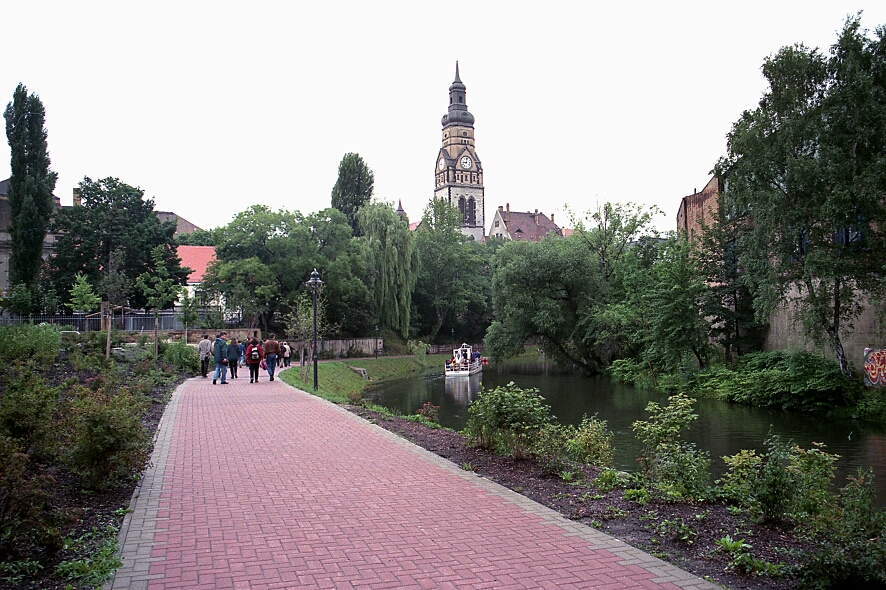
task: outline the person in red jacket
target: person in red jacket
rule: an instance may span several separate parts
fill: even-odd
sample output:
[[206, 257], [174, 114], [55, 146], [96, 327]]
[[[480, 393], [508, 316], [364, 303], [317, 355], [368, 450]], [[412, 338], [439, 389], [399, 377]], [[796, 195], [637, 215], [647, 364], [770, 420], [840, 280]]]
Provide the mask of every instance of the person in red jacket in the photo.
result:
[[245, 356], [246, 363], [249, 368], [250, 374], [250, 383], [259, 382], [259, 370], [261, 362], [265, 359], [265, 355], [264, 351], [257, 338], [253, 337], [246, 349]]

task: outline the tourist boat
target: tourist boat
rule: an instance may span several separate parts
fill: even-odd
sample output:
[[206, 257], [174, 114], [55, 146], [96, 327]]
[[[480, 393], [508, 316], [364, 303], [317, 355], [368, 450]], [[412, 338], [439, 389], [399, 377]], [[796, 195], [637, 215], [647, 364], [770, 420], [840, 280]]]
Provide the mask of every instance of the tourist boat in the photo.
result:
[[489, 361], [485, 358], [480, 356], [479, 353], [474, 353], [471, 346], [463, 343], [460, 347], [454, 349], [451, 359], [446, 362], [445, 367], [445, 377], [469, 376], [481, 372], [484, 363], [485, 364]]

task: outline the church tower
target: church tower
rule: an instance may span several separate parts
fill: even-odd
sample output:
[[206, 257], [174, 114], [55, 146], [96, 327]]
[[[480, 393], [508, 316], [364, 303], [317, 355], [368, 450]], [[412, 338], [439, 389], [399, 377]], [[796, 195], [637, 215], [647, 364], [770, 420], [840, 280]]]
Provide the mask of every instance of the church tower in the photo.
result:
[[449, 89], [449, 103], [448, 112], [442, 117], [442, 147], [438, 153], [435, 171], [435, 198], [446, 200], [462, 212], [462, 232], [480, 242], [485, 236], [484, 192], [482, 165], [475, 151], [474, 130], [474, 116], [467, 110], [465, 85], [460, 81], [458, 63], [456, 63], [455, 79]]

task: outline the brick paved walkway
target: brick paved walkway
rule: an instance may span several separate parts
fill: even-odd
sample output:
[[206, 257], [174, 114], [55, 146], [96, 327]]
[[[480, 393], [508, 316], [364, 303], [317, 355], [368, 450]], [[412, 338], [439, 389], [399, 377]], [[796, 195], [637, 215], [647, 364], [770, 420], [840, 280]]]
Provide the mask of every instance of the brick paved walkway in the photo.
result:
[[320, 588], [626, 588], [715, 589], [713, 585], [586, 526], [576, 524], [512, 491], [464, 470], [334, 405], [277, 381], [252, 384], [242, 377], [223, 387], [201, 377], [187, 381], [175, 391], [159, 428], [152, 463], [134, 497], [120, 535], [124, 565], [106, 588], [135, 590], [192, 588], [257, 589]]

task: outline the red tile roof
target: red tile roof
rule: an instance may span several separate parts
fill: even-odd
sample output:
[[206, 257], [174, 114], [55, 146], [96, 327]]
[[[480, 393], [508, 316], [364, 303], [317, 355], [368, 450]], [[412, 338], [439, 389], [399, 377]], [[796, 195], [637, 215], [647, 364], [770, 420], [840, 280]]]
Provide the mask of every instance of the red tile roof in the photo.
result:
[[182, 245], [177, 247], [177, 253], [181, 260], [181, 266], [190, 268], [192, 271], [188, 278], [188, 284], [194, 284], [201, 283], [209, 263], [215, 260], [215, 248], [211, 246], [190, 246]]

